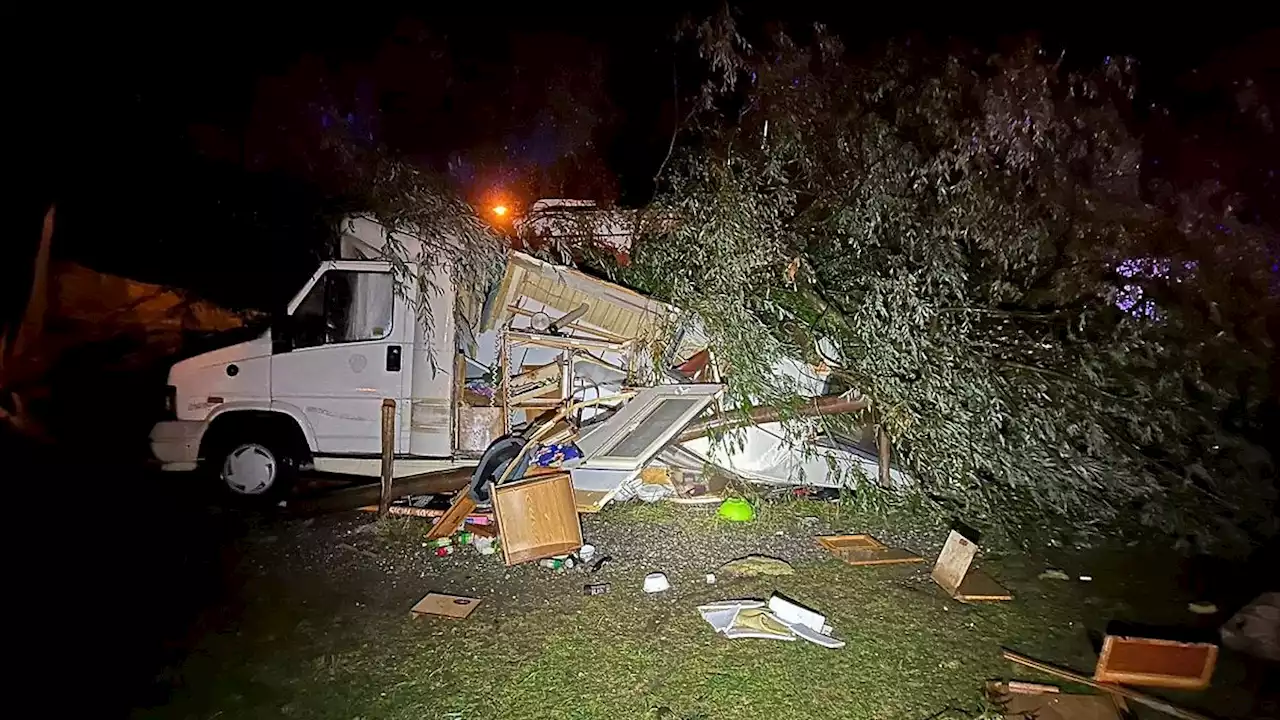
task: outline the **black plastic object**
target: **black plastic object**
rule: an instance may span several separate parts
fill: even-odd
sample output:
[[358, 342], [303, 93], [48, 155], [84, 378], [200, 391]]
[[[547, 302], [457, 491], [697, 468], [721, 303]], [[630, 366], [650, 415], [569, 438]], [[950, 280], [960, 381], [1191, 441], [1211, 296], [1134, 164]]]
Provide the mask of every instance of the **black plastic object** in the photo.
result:
[[[488, 485], [501, 477], [510, 463], [516, 459], [522, 448], [528, 443], [527, 439], [519, 435], [505, 435], [493, 441], [486, 449], [474, 471], [471, 478], [469, 491], [472, 498], [478, 505], [490, 502]], [[522, 477], [529, 461], [527, 456], [511, 475], [510, 480]]]
[[401, 347], [398, 345], [390, 345], [387, 347], [386, 360], [386, 371], [391, 372], [399, 372], [401, 369]]

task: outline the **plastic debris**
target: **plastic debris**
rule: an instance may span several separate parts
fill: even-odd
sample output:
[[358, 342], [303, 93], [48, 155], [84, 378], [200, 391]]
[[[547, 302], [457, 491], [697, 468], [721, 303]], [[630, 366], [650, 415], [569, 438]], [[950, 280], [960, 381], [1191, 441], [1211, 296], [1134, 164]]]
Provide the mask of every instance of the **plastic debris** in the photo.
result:
[[670, 588], [670, 584], [664, 573], [658, 572], [648, 574], [644, 579], [643, 584], [644, 593], [656, 593], [663, 592]]
[[825, 622], [825, 617], [814, 611], [775, 594], [766, 603], [753, 600], [727, 601], [700, 606], [697, 611], [719, 633], [730, 639], [745, 638], [777, 639], [793, 641], [799, 638], [832, 649], [842, 648], [846, 643], [830, 636], [831, 629]]
[[755, 511], [749, 502], [741, 498], [728, 498], [719, 506], [718, 515], [722, 518], [737, 522], [744, 522], [754, 520], [755, 516]]
[[1071, 579], [1064, 571], [1056, 569], [1049, 569], [1039, 574], [1039, 579], [1046, 580], [1061, 580], [1065, 581]]

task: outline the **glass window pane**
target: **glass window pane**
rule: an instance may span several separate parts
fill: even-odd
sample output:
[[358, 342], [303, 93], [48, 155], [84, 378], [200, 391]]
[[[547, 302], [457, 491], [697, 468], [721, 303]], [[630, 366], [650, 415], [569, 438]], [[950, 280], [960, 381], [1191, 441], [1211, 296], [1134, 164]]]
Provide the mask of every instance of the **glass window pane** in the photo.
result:
[[330, 270], [320, 279], [296, 309], [291, 320], [294, 347], [303, 348], [331, 344], [376, 340], [387, 337], [390, 333], [394, 303], [392, 274], [384, 272], [367, 272], [344, 270]]
[[675, 424], [691, 408], [703, 401], [703, 398], [673, 398], [661, 401], [640, 423], [636, 429], [624, 436], [621, 441], [599, 457], [631, 458], [639, 456]]
[[386, 337], [390, 332], [393, 302], [393, 279], [389, 273], [345, 271], [335, 271], [325, 275], [332, 282], [327, 291], [328, 321], [334, 337], [332, 342], [352, 342], [374, 340]]

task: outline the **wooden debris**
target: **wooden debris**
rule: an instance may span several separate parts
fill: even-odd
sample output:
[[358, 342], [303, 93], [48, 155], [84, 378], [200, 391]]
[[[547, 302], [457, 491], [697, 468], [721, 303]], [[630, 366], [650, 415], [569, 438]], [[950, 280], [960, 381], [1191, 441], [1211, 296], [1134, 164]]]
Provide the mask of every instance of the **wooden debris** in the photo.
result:
[[1014, 598], [1011, 593], [982, 571], [976, 569], [966, 574], [966, 575], [952, 596], [956, 599], [965, 602], [996, 601], [1009, 601]]
[[952, 529], [931, 573], [932, 579], [949, 594], [953, 596], [967, 573], [979, 547], [956, 531]]
[[816, 537], [817, 542], [835, 556], [849, 564], [858, 566], [897, 564], [905, 564], [923, 562], [923, 558], [905, 550], [887, 547], [870, 535], [838, 535]]
[[1007, 649], [1002, 652], [1003, 657], [1011, 661], [1057, 677], [1092, 687], [1148, 706], [1182, 720], [1211, 720], [1207, 716], [1180, 708], [1162, 699], [1152, 696], [1118, 685], [1100, 682], [1081, 674], [1027, 657]]
[[[449, 510], [442, 508], [418, 507], [407, 505], [393, 505], [389, 507], [388, 514], [398, 516], [416, 517], [433, 519], [444, 516]], [[466, 523], [474, 525], [488, 525], [493, 523], [492, 513], [487, 512], [477, 512], [466, 516]], [[378, 512], [378, 505], [367, 505], [358, 509], [363, 512]]]
[[452, 536], [462, 525], [468, 516], [476, 509], [476, 504], [469, 491], [463, 490], [456, 494], [449, 509], [433, 526], [427, 535], [428, 540]]
[[459, 619], [464, 619], [472, 613], [481, 601], [475, 598], [436, 593], [428, 593], [411, 608], [411, 615], [416, 618], [425, 615], [433, 615]]
[[1147, 638], [1106, 635], [1094, 675], [1095, 680], [1133, 685], [1185, 689], [1203, 689], [1208, 686], [1216, 664], [1219, 647], [1210, 643], [1187, 643]]
[[1014, 680], [1006, 681], [993, 680], [986, 683], [986, 690], [989, 697], [995, 698], [1015, 694], [1025, 694], [1040, 695], [1061, 693], [1059, 686]]
[[952, 529], [931, 574], [932, 579], [952, 598], [965, 602], [992, 601], [1006, 601], [1014, 599], [1012, 594], [987, 575], [977, 570], [970, 572], [970, 567], [979, 547], [957, 531]]
[[580, 523], [576, 509], [572, 482], [567, 471], [539, 477], [491, 488], [491, 495], [499, 532], [503, 539], [501, 549], [507, 566], [568, 553], [580, 548], [583, 543]]
[[1003, 702], [998, 702], [1005, 717], [1010, 720], [1024, 720], [1029, 717], [1038, 720], [1120, 720], [1120, 716], [1111, 700], [1105, 695], [1063, 694], [1017, 694], [1002, 698]]

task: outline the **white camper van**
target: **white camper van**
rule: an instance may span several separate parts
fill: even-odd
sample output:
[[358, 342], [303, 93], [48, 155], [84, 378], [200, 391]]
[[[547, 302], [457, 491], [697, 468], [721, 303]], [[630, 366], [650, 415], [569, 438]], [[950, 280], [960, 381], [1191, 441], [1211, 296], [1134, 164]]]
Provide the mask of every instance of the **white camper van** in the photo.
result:
[[[510, 253], [501, 283], [481, 299], [460, 293], [448, 267], [420, 267], [380, 260], [389, 243], [386, 229], [371, 219], [353, 216], [341, 224], [341, 260], [323, 262], [269, 329], [258, 338], [182, 360], [167, 377], [171, 418], [153, 427], [151, 449], [166, 471], [205, 469], [236, 496], [269, 497], [285, 491], [298, 469], [375, 477], [380, 473], [381, 409], [384, 399], [396, 400], [394, 473], [397, 477], [474, 466], [494, 441], [550, 409], [621, 395], [625, 399], [582, 410], [577, 445], [584, 455], [571, 472], [581, 508], [599, 508], [672, 442], [678, 433], [713, 402], [721, 389], [714, 376], [676, 383], [653, 366], [652, 340], [678, 316], [676, 309], [603, 280], [519, 253]], [[785, 441], [775, 424], [735, 429], [733, 442], [717, 448], [703, 439], [686, 443], [676, 455], [691, 469], [709, 461], [746, 479], [832, 486], [851, 468], [876, 468], [873, 454], [817, 442], [801, 449]], [[437, 290], [421, 300], [402, 290], [406, 266], [411, 279], [423, 274]], [[420, 239], [396, 232], [390, 247], [407, 258], [419, 257]], [[823, 380], [802, 367], [779, 368], [821, 394]], [[671, 347], [666, 358], [674, 366], [700, 347]]]
[[[410, 292], [397, 292], [397, 274], [391, 262], [376, 259], [387, 244], [386, 229], [369, 218], [355, 217], [343, 222], [340, 260], [323, 262], [268, 331], [255, 339], [189, 358], [174, 365], [167, 380], [172, 419], [156, 424], [151, 434], [151, 448], [165, 470], [209, 469], [236, 495], [263, 496], [281, 491], [299, 468], [376, 477], [380, 473], [380, 409], [384, 399], [396, 399], [395, 475], [402, 476], [475, 465], [489, 442], [511, 430], [512, 425], [572, 398], [588, 399], [618, 392], [633, 369], [630, 348], [645, 326], [654, 326], [673, 309], [607, 282], [513, 252], [484, 326], [478, 334], [456, 332], [460, 299], [448, 269], [409, 266], [410, 276], [425, 272], [436, 289], [421, 306]], [[697, 403], [680, 403], [681, 412], [666, 418], [670, 430], [646, 437], [645, 447], [667, 441], [709, 403], [714, 392], [704, 388]], [[477, 393], [467, 383], [498, 368], [512, 378], [512, 403], [502, 407], [482, 386]], [[397, 250], [416, 258], [417, 238], [396, 233]], [[653, 456], [626, 462], [628, 467]]]

